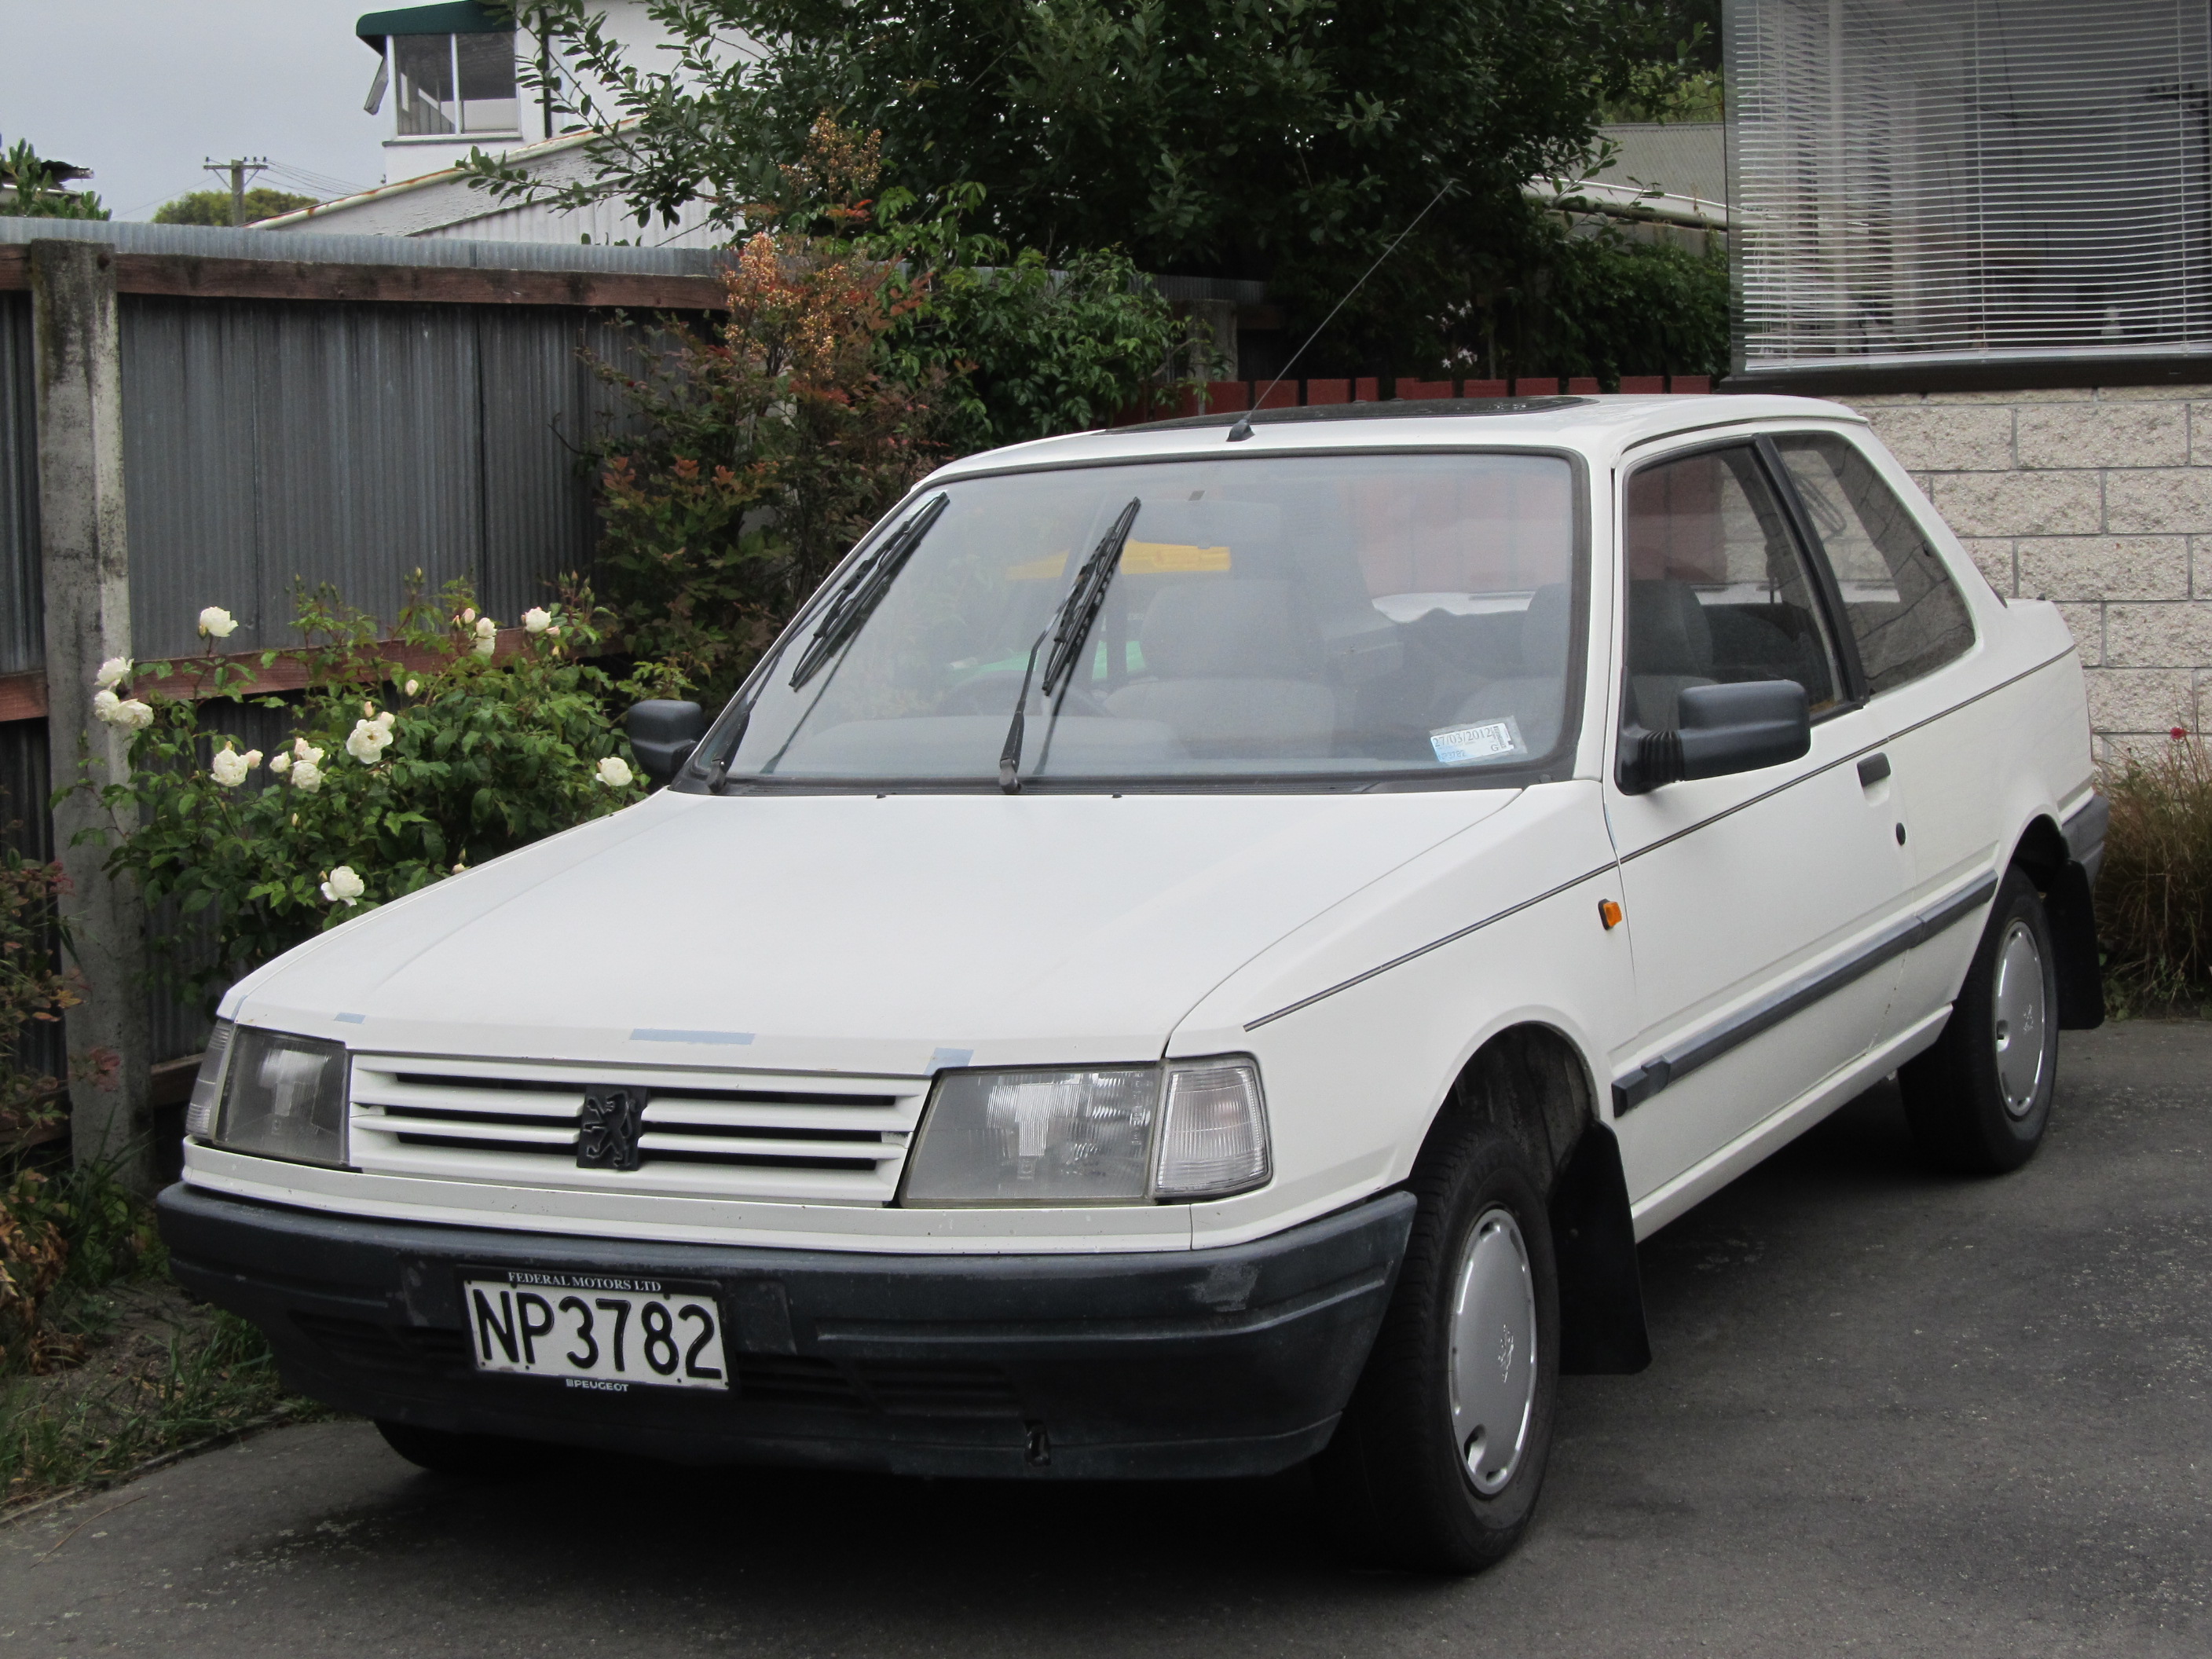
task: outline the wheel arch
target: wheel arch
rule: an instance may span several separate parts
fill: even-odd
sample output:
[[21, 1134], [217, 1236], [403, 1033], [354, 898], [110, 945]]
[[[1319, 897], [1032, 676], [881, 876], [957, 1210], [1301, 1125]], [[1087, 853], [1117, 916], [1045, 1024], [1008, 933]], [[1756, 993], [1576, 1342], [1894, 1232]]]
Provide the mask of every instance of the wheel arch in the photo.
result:
[[1649, 1365], [1650, 1352], [1632, 1216], [1617, 1139], [1599, 1110], [1599, 1085], [1578, 1045], [1557, 1026], [1526, 1020], [1493, 1033], [1466, 1060], [1426, 1132], [1415, 1167], [1436, 1154], [1443, 1142], [1480, 1125], [1517, 1144], [1534, 1168], [1546, 1172], [1550, 1229], [1559, 1278], [1562, 1371], [1571, 1374], [1634, 1372]]

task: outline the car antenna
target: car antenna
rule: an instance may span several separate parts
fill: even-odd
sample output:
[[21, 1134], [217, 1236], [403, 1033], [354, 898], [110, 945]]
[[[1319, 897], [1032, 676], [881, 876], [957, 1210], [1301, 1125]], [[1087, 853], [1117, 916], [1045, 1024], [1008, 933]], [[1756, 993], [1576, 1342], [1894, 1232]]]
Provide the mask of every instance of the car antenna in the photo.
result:
[[1324, 331], [1337, 313], [1395, 250], [1457, 181], [1448, 178], [1430, 201], [1342, 296], [1320, 325], [1306, 337], [1279, 373], [1255, 402], [1254, 409], [1245, 412], [1230, 429], [1226, 441], [1239, 442], [1252, 437], [1251, 415], [1265, 405], [1266, 400], [1287, 375], [1308, 346]]

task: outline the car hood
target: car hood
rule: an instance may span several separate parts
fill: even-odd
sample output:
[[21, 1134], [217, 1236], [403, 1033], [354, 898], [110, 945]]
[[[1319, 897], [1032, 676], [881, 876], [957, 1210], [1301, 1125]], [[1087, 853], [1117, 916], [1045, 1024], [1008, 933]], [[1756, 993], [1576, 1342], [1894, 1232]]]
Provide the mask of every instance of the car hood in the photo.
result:
[[1225, 976], [1330, 905], [1500, 808], [1514, 791], [1452, 791], [1394, 794], [858, 795], [716, 798], [664, 793], [361, 916], [279, 958], [242, 981], [225, 1000], [226, 1016], [400, 1052], [918, 1075], [943, 1066], [1127, 1060], [1157, 1056], [1180, 1018]]

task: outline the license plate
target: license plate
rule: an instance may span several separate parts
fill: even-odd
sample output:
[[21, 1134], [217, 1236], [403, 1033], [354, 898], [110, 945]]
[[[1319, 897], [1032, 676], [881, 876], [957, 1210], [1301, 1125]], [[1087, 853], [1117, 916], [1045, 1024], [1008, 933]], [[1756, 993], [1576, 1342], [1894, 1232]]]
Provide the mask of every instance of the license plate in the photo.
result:
[[569, 1389], [618, 1393], [635, 1386], [728, 1389], [719, 1299], [711, 1285], [616, 1275], [493, 1269], [465, 1269], [460, 1285], [477, 1370], [562, 1379]]

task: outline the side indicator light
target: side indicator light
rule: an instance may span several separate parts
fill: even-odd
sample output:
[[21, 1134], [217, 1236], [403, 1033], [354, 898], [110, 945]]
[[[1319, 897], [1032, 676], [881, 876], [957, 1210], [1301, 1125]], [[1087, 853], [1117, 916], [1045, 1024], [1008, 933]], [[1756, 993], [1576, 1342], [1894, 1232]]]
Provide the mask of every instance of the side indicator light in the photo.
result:
[[1603, 898], [1599, 901], [1598, 910], [1601, 924], [1606, 930], [1610, 931], [1623, 921], [1623, 911], [1620, 905], [1610, 898]]

